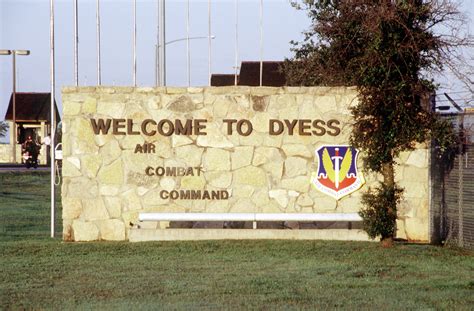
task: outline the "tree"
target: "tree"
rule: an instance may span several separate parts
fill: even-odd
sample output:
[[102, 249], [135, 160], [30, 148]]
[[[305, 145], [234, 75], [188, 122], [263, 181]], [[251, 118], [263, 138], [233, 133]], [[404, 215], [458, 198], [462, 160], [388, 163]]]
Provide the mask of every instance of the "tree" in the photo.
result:
[[312, 22], [311, 29], [305, 33], [303, 43], [293, 42], [294, 58], [286, 61], [284, 67], [289, 85], [321, 85], [332, 86], [353, 85], [357, 87], [359, 102], [351, 111], [354, 121], [350, 144], [364, 151], [364, 165], [367, 170], [381, 173], [384, 179], [377, 188], [368, 190], [361, 200], [364, 206], [360, 213], [364, 221], [364, 227], [371, 238], [380, 235], [383, 240], [391, 241], [396, 231], [397, 205], [401, 198], [402, 190], [395, 182], [394, 171], [397, 156], [403, 151], [414, 149], [416, 143], [422, 143], [431, 138], [438, 138], [442, 148], [452, 145], [454, 139], [449, 130], [449, 125], [440, 121], [424, 102], [423, 98], [437, 87], [430, 75], [433, 71], [442, 70], [455, 48], [469, 44], [467, 39], [435, 32], [442, 24], [453, 28], [464, 20], [450, 0], [306, 0], [294, 4], [297, 8], [307, 10]]
[[0, 137], [4, 137], [8, 128], [7, 122], [6, 124], [4, 121], [0, 121]]

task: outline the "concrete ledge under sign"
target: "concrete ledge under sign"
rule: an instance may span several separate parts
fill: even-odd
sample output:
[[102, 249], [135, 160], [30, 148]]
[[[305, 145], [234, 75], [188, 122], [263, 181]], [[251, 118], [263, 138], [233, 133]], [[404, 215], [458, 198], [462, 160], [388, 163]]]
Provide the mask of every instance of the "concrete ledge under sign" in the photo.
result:
[[334, 221], [357, 222], [362, 221], [361, 216], [357, 213], [139, 213], [139, 221], [304, 221]]
[[303, 240], [333, 240], [372, 241], [363, 230], [336, 229], [310, 230], [262, 229], [170, 229], [131, 229], [129, 233], [129, 242], [160, 241], [178, 241], [201, 240], [243, 240], [258, 239]]

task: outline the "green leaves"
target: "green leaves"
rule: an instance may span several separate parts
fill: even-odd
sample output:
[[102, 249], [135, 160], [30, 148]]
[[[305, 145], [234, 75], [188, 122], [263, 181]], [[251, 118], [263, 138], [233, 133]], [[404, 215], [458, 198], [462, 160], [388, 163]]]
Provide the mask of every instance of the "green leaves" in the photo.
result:
[[[289, 85], [302, 85], [357, 86], [359, 94], [359, 104], [351, 109], [354, 121], [350, 144], [363, 151], [365, 168], [377, 172], [387, 165], [395, 166], [395, 159], [400, 152], [413, 149], [415, 144], [433, 138], [439, 142], [440, 149], [448, 150], [457, 142], [449, 127], [439, 122], [430, 108], [429, 96], [435, 88], [432, 80], [425, 79], [422, 73], [441, 68], [449, 56], [450, 45], [434, 32], [435, 25], [447, 23], [457, 14], [450, 1], [384, 1], [362, 0], [318, 1], [303, 1], [300, 7], [307, 10], [314, 23], [305, 35], [304, 43], [296, 43], [293, 48], [296, 57], [285, 63], [284, 69]], [[364, 200], [366, 207], [362, 213], [365, 220], [366, 230], [372, 235], [389, 236], [395, 232], [396, 206], [401, 194], [398, 188], [387, 188], [389, 183], [386, 179], [384, 184], [365, 195]]]
[[397, 204], [400, 202], [403, 191], [402, 189], [395, 186], [389, 186], [380, 182], [379, 186], [374, 189], [369, 189], [369, 191], [362, 196], [363, 209], [358, 213], [363, 219], [363, 228], [371, 238], [381, 237], [381, 239], [389, 238], [394, 236], [396, 228], [397, 208]]

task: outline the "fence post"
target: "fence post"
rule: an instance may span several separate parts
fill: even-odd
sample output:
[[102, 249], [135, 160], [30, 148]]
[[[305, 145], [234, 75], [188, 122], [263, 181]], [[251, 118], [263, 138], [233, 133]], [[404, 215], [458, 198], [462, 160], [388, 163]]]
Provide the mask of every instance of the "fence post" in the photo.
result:
[[464, 115], [461, 111], [459, 114], [459, 132], [460, 142], [459, 146], [458, 167], [459, 172], [458, 177], [458, 190], [459, 188], [458, 197], [458, 222], [459, 220], [458, 229], [458, 243], [460, 247], [464, 247], [463, 234], [463, 204], [464, 184], [463, 182], [464, 176], [463, 164], [465, 136], [464, 133]]

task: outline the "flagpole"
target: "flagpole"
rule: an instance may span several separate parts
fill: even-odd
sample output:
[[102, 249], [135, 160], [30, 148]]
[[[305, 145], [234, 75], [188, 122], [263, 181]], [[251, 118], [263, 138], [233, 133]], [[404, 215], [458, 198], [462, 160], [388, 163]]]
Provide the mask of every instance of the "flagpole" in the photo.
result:
[[74, 0], [74, 76], [75, 86], [77, 87], [79, 83], [78, 72], [78, 4], [78, 0]]
[[235, 68], [234, 81], [234, 85], [237, 85], [238, 83], [238, 0], [235, 0]]
[[158, 50], [159, 62], [160, 86], [166, 86], [166, 59], [165, 34], [166, 36], [165, 30], [166, 22], [165, 17], [165, 13], [166, 5], [165, 0], [159, 0], [159, 39]]
[[263, 84], [263, 0], [260, 0], [260, 70], [259, 85], [262, 86]]
[[159, 68], [160, 68], [159, 62], [160, 62], [159, 52], [160, 36], [160, 0], [157, 0], [157, 23], [156, 27], [157, 26], [156, 30], [157, 30], [156, 36], [155, 55], [155, 86], [157, 87], [161, 85]]
[[101, 84], [101, 59], [100, 32], [100, 0], [96, 0], [96, 36], [97, 44], [96, 42], [97, 48], [97, 85], [100, 86]]
[[137, 29], [136, 10], [136, 0], [133, 0], [133, 20], [134, 24], [133, 29], [133, 86], [136, 87], [137, 85], [137, 55], [136, 51], [137, 45]]
[[190, 4], [189, 0], [187, 0], [186, 11], [186, 41], [187, 61], [187, 85], [189, 88], [190, 84]]
[[55, 98], [55, 73], [54, 50], [54, 0], [50, 0], [50, 80], [51, 84], [50, 105], [50, 132], [51, 139], [50, 152], [50, 161], [51, 197], [51, 233], [51, 238], [54, 238], [55, 234], [55, 193], [54, 184], [55, 172], [54, 168], [55, 160], [55, 105], [54, 106]]
[[212, 52], [211, 47], [212, 49], [211, 27], [211, 0], [208, 0], [208, 83], [210, 87], [211, 85], [211, 60]]

